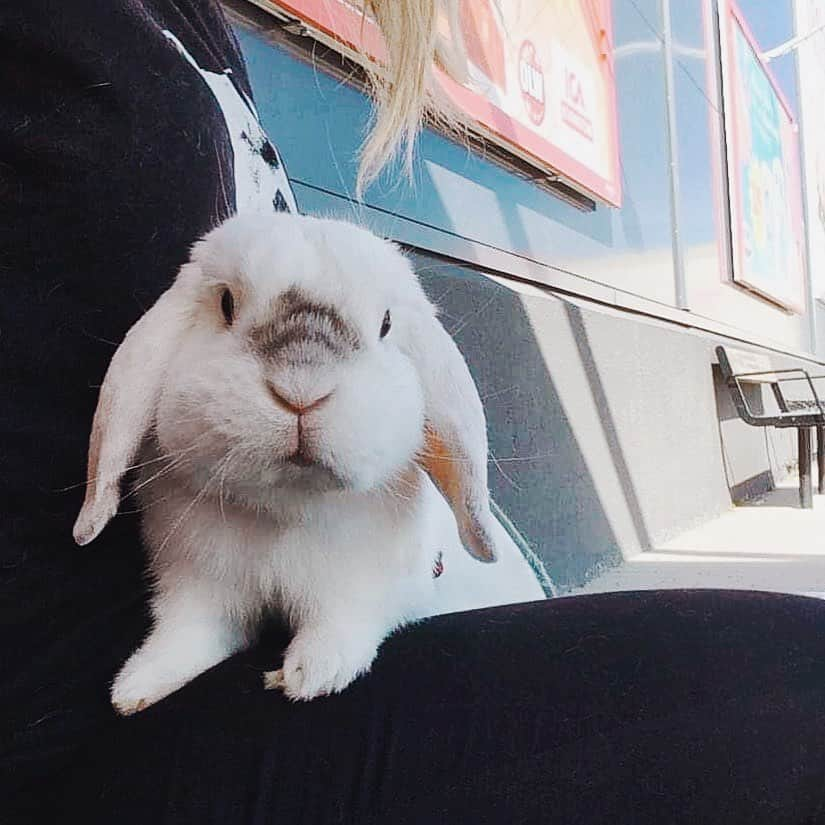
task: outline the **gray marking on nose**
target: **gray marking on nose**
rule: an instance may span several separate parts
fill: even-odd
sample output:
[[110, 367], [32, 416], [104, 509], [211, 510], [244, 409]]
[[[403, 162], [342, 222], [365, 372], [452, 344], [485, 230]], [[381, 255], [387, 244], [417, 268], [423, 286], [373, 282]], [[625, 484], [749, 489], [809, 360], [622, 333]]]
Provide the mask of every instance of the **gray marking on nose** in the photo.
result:
[[315, 301], [295, 286], [282, 293], [272, 304], [271, 320], [252, 329], [250, 337], [254, 350], [264, 358], [297, 361], [314, 360], [326, 350], [341, 358], [360, 348], [360, 340], [357, 330], [343, 318], [335, 307]]

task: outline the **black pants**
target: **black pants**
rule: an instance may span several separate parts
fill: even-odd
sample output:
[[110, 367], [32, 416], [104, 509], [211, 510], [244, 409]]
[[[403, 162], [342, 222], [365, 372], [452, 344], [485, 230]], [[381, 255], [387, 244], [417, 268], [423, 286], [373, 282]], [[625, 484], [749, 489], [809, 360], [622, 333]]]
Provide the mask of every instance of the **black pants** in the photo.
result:
[[385, 644], [372, 672], [338, 696], [297, 705], [261, 688], [261, 670], [271, 668], [286, 640], [275, 634], [256, 649], [222, 664], [168, 700], [132, 718], [113, 723], [54, 784], [68, 786], [59, 807], [88, 823], [325, 823], [502, 823], [771, 823], [825, 823], [825, 601], [757, 593], [669, 591], [581, 597], [441, 617], [404, 630]]

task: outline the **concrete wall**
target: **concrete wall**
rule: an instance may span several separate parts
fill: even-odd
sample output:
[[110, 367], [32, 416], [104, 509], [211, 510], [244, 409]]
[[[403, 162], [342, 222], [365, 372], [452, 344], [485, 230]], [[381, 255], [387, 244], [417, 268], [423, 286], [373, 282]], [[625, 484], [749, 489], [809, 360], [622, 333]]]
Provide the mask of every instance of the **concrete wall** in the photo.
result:
[[552, 294], [528, 285], [491, 279], [456, 264], [419, 255], [418, 268], [429, 293], [442, 309], [442, 318], [469, 362], [488, 415], [491, 454], [490, 479], [494, 498], [544, 564], [553, 582], [562, 591], [580, 585], [595, 574], [730, 508], [733, 495], [756, 494], [784, 475], [795, 458], [795, 441], [786, 434], [749, 427], [736, 418], [727, 391], [714, 371], [715, 347], [720, 343], [737, 346], [741, 344], [651, 319]]

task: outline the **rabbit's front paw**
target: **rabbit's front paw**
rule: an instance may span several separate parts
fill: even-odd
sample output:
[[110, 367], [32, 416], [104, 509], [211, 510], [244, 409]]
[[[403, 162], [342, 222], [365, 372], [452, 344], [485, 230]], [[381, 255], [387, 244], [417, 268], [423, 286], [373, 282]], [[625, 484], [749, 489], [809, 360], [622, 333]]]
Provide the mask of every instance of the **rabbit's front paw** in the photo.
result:
[[125, 716], [139, 712], [163, 698], [174, 690], [174, 686], [170, 686], [166, 677], [155, 668], [152, 662], [136, 653], [127, 662], [115, 678], [111, 692], [111, 703], [119, 714]]
[[264, 685], [266, 689], [281, 689], [289, 699], [306, 701], [320, 696], [342, 691], [358, 676], [368, 671], [376, 655], [377, 645], [371, 642], [359, 645], [351, 640], [342, 640], [340, 635], [326, 635], [318, 632], [311, 634], [299, 633], [286, 650], [282, 669], [264, 673]]
[[182, 687], [202, 672], [222, 658], [223, 649], [210, 650], [204, 646], [198, 646], [191, 636], [184, 636], [189, 646], [187, 650], [176, 644], [157, 643], [151, 637], [144, 646], [133, 654], [115, 678], [111, 693], [112, 705], [120, 715], [132, 715], [163, 699]]

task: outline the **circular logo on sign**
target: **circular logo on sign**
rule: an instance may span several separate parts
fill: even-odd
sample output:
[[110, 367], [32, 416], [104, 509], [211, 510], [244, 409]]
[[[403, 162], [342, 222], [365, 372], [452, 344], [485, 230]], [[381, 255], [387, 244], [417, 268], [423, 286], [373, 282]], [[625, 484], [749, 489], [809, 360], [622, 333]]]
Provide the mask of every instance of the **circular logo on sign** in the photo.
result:
[[519, 77], [522, 96], [528, 116], [533, 124], [538, 125], [542, 123], [545, 115], [545, 99], [544, 74], [534, 44], [529, 40], [525, 40], [520, 47], [519, 56]]

